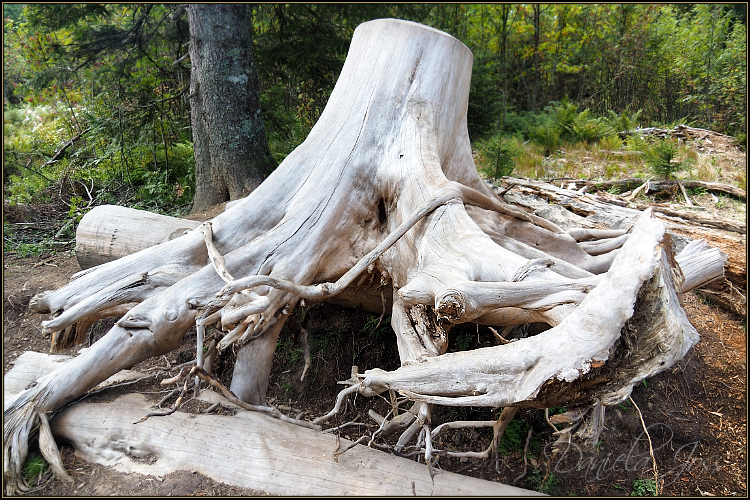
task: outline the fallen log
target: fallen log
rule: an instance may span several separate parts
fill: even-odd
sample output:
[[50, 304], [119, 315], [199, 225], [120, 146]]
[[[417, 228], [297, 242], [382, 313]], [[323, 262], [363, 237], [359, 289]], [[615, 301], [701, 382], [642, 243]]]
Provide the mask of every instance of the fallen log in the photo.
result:
[[[50, 424], [51, 434], [72, 444], [79, 459], [112, 467], [121, 472], [162, 476], [178, 470], [194, 471], [226, 484], [260, 490], [272, 495], [311, 496], [409, 496], [413, 495], [466, 496], [517, 496], [540, 495], [534, 491], [448, 472], [430, 476], [422, 464], [359, 445], [338, 456], [334, 451], [352, 446], [352, 442], [238, 408], [215, 392], [203, 391], [200, 400], [236, 408], [236, 415], [207, 415], [176, 412], [167, 417], [153, 418], [138, 424], [133, 424], [154, 410], [142, 394], [127, 394], [109, 403], [79, 402], [58, 412]], [[4, 378], [6, 401], [36, 380], [73, 358], [25, 351]], [[140, 378], [143, 374], [132, 372], [107, 380], [103, 387]]]
[[172, 217], [145, 211], [135, 210], [115, 205], [103, 205], [94, 208], [86, 213], [79, 223], [76, 232], [76, 257], [80, 266], [84, 270], [105, 263], [181, 236], [187, 231], [199, 226], [200, 222]]
[[[497, 198], [476, 172], [466, 126], [472, 55], [457, 39], [431, 28], [399, 20], [375, 20], [356, 27], [347, 59], [326, 107], [306, 140], [250, 195], [215, 218], [177, 238], [78, 273], [65, 288], [36, 295], [29, 306], [54, 316], [41, 324], [43, 332], [56, 335], [121, 307], [130, 310], [92, 347], [18, 395], [4, 410], [5, 490], [12, 493], [23, 484], [21, 469], [35, 428], [48, 445], [47, 416], [122, 369], [173, 350], [192, 326], [214, 325], [225, 334], [219, 344], [236, 346], [238, 352], [230, 389], [238, 399], [250, 405], [264, 405], [276, 340], [291, 311], [302, 301], [325, 300], [370, 278], [393, 289], [392, 325], [402, 367], [390, 372], [374, 368], [362, 374], [354, 372], [330, 413], [317, 417], [311, 424], [321, 425], [337, 412], [348, 395], [374, 396], [390, 389], [415, 402], [396, 445], [380, 444], [381, 448], [422, 456], [429, 472], [440, 451], [433, 448], [432, 405], [527, 407], [566, 406], [590, 415], [574, 437], [593, 442], [603, 428], [603, 407], [626, 400], [635, 384], [674, 365], [699, 340], [679, 301], [689, 260], [708, 262], [703, 280], [722, 276], [724, 265], [716, 252], [690, 254], [688, 261], [675, 259], [665, 226], [648, 210], [638, 213], [627, 228], [567, 229]], [[537, 335], [496, 347], [447, 353], [452, 325], [466, 322], [505, 326], [544, 322], [551, 328]], [[49, 461], [60, 461], [54, 447], [41, 448]], [[78, 332], [65, 337], [79, 340]]]
[[692, 211], [690, 209], [678, 210], [670, 206], [666, 206], [662, 204], [650, 204], [638, 202], [632, 202], [633, 206], [640, 209], [652, 208], [658, 214], [662, 214], [686, 220], [701, 225], [738, 233], [742, 234], [746, 234], [746, 223], [716, 216], [700, 212]]
[[[584, 186], [594, 187], [600, 190], [608, 191], [612, 188], [618, 188], [621, 193], [632, 191], [644, 184], [644, 180], [637, 178], [630, 178], [618, 180], [594, 181], [583, 179], [561, 179], [557, 178], [549, 181], [562, 184], [564, 188], [572, 190], [579, 190]], [[680, 181], [685, 188], [691, 190], [702, 189], [708, 192], [723, 194], [734, 197], [741, 200], [746, 200], [746, 191], [728, 184], [689, 180]], [[677, 186], [677, 180], [650, 180], [644, 193], [671, 191]]]
[[[680, 210], [661, 204], [652, 204], [637, 202], [631, 202], [607, 193], [591, 194], [565, 188], [561, 188], [546, 182], [507, 177], [504, 182], [509, 188], [498, 188], [496, 192], [503, 192], [503, 198], [509, 202], [526, 206], [535, 210], [542, 208], [545, 202], [553, 203], [592, 221], [596, 221], [607, 227], [616, 228], [632, 225], [632, 222], [643, 209], [652, 208], [655, 213], [678, 218], [704, 226], [746, 234], [746, 224], [735, 220], [710, 215], [688, 209]], [[525, 199], [516, 195], [521, 194], [535, 195], [537, 199]], [[563, 182], [567, 187], [575, 182], [567, 183]]]
[[676, 125], [674, 129], [666, 129], [655, 127], [650, 127], [636, 128], [632, 130], [619, 132], [620, 137], [624, 138], [630, 135], [653, 136], [662, 138], [669, 137], [679, 137], [685, 139], [704, 139], [709, 136], [718, 136], [731, 141], [736, 141], [733, 137], [720, 133], [706, 129], [691, 127], [684, 125]]

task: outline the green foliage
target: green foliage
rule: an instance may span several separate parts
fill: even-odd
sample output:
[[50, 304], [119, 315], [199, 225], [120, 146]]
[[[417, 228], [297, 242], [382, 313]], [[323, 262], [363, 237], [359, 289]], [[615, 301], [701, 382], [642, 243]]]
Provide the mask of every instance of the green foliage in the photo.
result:
[[526, 436], [530, 426], [525, 420], [515, 419], [508, 424], [498, 445], [498, 453], [503, 456], [505, 456], [514, 451], [521, 452], [523, 451]]
[[537, 144], [543, 147], [545, 151], [545, 156], [549, 156], [552, 152], [565, 143], [583, 142], [589, 144], [599, 141], [609, 133], [610, 129], [604, 119], [592, 115], [589, 110], [578, 111], [578, 107], [566, 98], [559, 102], [553, 102], [545, 108], [544, 112], [537, 115], [530, 115], [531, 122], [536, 122], [528, 128], [528, 137]]
[[529, 135], [530, 139], [540, 146], [544, 148], [544, 156], [548, 157], [554, 150], [558, 149], [562, 141], [559, 128], [551, 117], [544, 117], [538, 121], [542, 122], [529, 128]]
[[341, 329], [332, 329], [334, 330], [329, 330], [317, 335], [311, 336], [308, 340], [311, 355], [314, 355], [318, 353], [327, 351], [332, 346], [340, 345], [343, 339], [343, 334]]
[[559, 483], [559, 479], [555, 475], [553, 471], [550, 470], [545, 480], [545, 474], [541, 469], [534, 467], [529, 475], [528, 481], [534, 490], [547, 495], [551, 494], [553, 488]]
[[607, 110], [607, 116], [604, 120], [606, 125], [609, 129], [610, 134], [616, 135], [623, 134], [626, 136], [639, 125], [639, 120], [643, 110], [641, 109], [633, 113], [629, 109], [625, 109], [619, 114], [612, 110]]
[[[192, 199], [194, 191], [193, 155], [186, 95], [189, 67], [171, 64], [184, 54], [188, 26], [184, 18], [164, 23], [173, 6], [97, 4], [72, 6], [27, 4], [19, 21], [6, 21], [4, 39], [6, 88], [13, 88], [5, 108], [4, 131], [4, 195], [9, 204], [46, 202], [50, 193], [76, 208], [68, 215], [77, 222], [85, 212], [78, 210], [82, 196], [90, 206], [105, 202], [123, 204], [175, 214]], [[51, 158], [64, 148], [64, 152], [52, 163]]]
[[552, 407], [548, 409], [548, 415], [551, 416], [559, 414], [564, 414], [568, 410], [564, 407]]
[[[473, 50], [474, 60], [467, 119], [470, 135], [480, 153], [480, 167], [489, 178], [527, 169], [518, 157], [522, 140], [532, 140], [548, 156], [564, 144], [578, 142], [597, 143], [605, 150], [617, 149], [616, 136], [641, 124], [668, 123], [681, 120], [735, 136], [742, 145], [746, 143], [746, 25], [737, 18], [738, 10], [717, 3], [682, 7], [665, 4], [544, 4], [537, 11], [531, 4], [258, 4], [253, 7], [254, 57], [258, 68], [265, 126], [274, 158], [280, 163], [307, 136], [326, 104], [343, 65], [356, 25], [374, 18], [396, 18], [417, 21], [450, 33]], [[174, 16], [176, 4], [4, 4], [4, 199], [11, 205], [80, 197], [89, 202], [80, 186], [84, 182], [91, 192], [91, 204], [110, 202], [180, 215], [195, 192], [189, 107], [190, 59], [185, 58], [189, 33], [186, 15]], [[64, 144], [86, 130], [54, 163], [47, 163]], [[644, 150], [638, 136], [628, 136], [626, 149]]]
[[639, 479], [634, 481], [632, 487], [631, 496], [656, 496], [657, 491], [656, 488], [656, 484], [654, 479], [650, 479], [644, 480]]
[[497, 74], [496, 59], [482, 50], [475, 58], [472, 73], [467, 115], [467, 125], [470, 138], [474, 140], [484, 137], [492, 132], [499, 115], [502, 104], [500, 95], [497, 91]]
[[11, 252], [16, 253], [22, 257], [26, 257], [37, 256], [42, 254], [55, 252], [58, 247], [57, 242], [51, 237], [44, 237], [35, 241], [26, 241], [6, 225], [4, 232], [4, 243], [3, 250], [7, 253]]
[[617, 135], [607, 135], [599, 140], [599, 145], [600, 149], [608, 151], [619, 150], [623, 146], [623, 142], [621, 138]]
[[385, 340], [391, 331], [390, 325], [391, 317], [387, 317], [381, 320], [380, 317], [373, 315], [369, 315], [368, 319], [363, 327], [363, 331], [369, 334], [370, 337], [377, 341], [381, 341]]
[[24, 463], [22, 471], [23, 475], [27, 482], [31, 483], [45, 473], [48, 469], [49, 465], [41, 455], [36, 454], [32, 454]]
[[489, 178], [497, 180], [501, 177], [510, 175], [515, 167], [516, 158], [520, 155], [523, 150], [522, 146], [515, 137], [507, 137], [497, 134], [485, 140], [480, 140], [475, 143], [478, 153], [477, 163], [479, 171]]
[[683, 170], [689, 167], [690, 161], [688, 160], [678, 161], [679, 153], [676, 142], [670, 139], [657, 140], [653, 145], [646, 148], [644, 152], [647, 164], [654, 174], [665, 179], [673, 177], [675, 173]]
[[461, 332], [456, 339], [456, 344], [459, 351], [465, 351], [471, 349], [474, 344], [475, 344], [474, 337], [471, 333], [467, 332]]

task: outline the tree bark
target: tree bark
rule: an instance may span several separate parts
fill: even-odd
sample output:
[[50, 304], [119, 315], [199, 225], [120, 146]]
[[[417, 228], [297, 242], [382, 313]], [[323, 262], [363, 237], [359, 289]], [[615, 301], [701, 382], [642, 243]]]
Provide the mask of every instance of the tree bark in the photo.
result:
[[[325, 300], [363, 282], [388, 284], [393, 292], [392, 326], [397, 339], [401, 368], [389, 373], [376, 368], [352, 375], [335, 408], [312, 423], [326, 422], [350, 393], [372, 396], [388, 390], [397, 391], [416, 402], [412, 410], [417, 416], [392, 448], [397, 453], [414, 440], [428, 467], [434, 455], [430, 417], [432, 405], [566, 406], [593, 411], [595, 427], [583, 426], [578, 435], [592, 439], [601, 431], [602, 405], [614, 405], [627, 398], [635, 384], [675, 364], [699, 338], [679, 303], [684, 277], [681, 267], [707, 256], [698, 250], [686, 261], [675, 260], [669, 235], [649, 210], [640, 214], [628, 237], [626, 231], [566, 230], [547, 220], [499, 200], [478, 175], [473, 162], [466, 121], [472, 54], [461, 42], [437, 30], [406, 21], [375, 20], [357, 27], [343, 70], [326, 107], [307, 139], [249, 196], [209, 222], [180, 237], [75, 275], [69, 286], [34, 297], [30, 306], [56, 315], [42, 324], [44, 332], [57, 333], [111, 309], [136, 303], [109, 332], [85, 352], [23, 392], [5, 409], [5, 447], [8, 490], [16, 488], [32, 428], [47, 412], [60, 407], [119, 370], [174, 349], [190, 326], [215, 324], [227, 333], [219, 346], [261, 344], [235, 374], [254, 397], [262, 401], [268, 363], [277, 332], [299, 300]], [[504, 345], [446, 354], [451, 327], [465, 321], [502, 326], [542, 322], [552, 327], [541, 334]], [[605, 251], [588, 252], [587, 239], [614, 238]], [[722, 263], [709, 251], [710, 279], [723, 273]]]
[[266, 138], [261, 111], [257, 70], [253, 59], [251, 6], [244, 4], [190, 4], [187, 10], [190, 33], [191, 84], [190, 98], [195, 160], [196, 188], [192, 211], [199, 212], [219, 203], [244, 197], [257, 187], [275, 166]]

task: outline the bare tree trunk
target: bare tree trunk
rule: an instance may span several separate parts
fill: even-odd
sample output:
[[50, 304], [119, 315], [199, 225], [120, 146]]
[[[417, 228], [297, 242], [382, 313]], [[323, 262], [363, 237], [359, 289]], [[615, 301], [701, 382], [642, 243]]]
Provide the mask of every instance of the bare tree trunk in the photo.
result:
[[191, 4], [187, 10], [190, 31], [191, 89], [190, 97], [196, 174], [196, 192], [193, 203], [193, 211], [198, 212], [224, 201], [244, 197], [259, 185], [275, 166], [267, 142], [261, 112], [258, 77], [253, 57], [251, 6], [244, 4]]
[[533, 38], [534, 55], [533, 56], [533, 69], [532, 98], [531, 106], [532, 112], [536, 113], [538, 110], [538, 105], [539, 93], [541, 81], [541, 77], [539, 69], [540, 39], [541, 9], [541, 4], [532, 4], [534, 33]]
[[[626, 399], [635, 384], [675, 364], [699, 338], [680, 305], [679, 293], [684, 278], [663, 226], [647, 209], [630, 231], [604, 252], [589, 252], [580, 242], [614, 235], [593, 230], [568, 233], [556, 224], [500, 201], [479, 177], [472, 159], [466, 117], [473, 55], [462, 43], [440, 31], [406, 21], [375, 20], [357, 27], [347, 59], [329, 102], [308, 138], [250, 195], [219, 216], [180, 237], [75, 275], [69, 286], [34, 297], [32, 308], [56, 314], [42, 325], [43, 331], [56, 334], [111, 311], [137, 303], [91, 348], [22, 393], [5, 408], [4, 453], [8, 491], [17, 486], [30, 433], [46, 412], [59, 408], [119, 370], [174, 349], [190, 326], [215, 324], [227, 332], [219, 346], [260, 344], [248, 350], [249, 370], [236, 366], [237, 385], [262, 401], [277, 332], [299, 300], [324, 300], [365, 282], [389, 284], [393, 292], [392, 327], [397, 338], [401, 367], [392, 372], [375, 369], [353, 374], [339, 401], [356, 392], [367, 397], [392, 389], [414, 400], [417, 419], [404, 431], [394, 452], [417, 439], [416, 449], [430, 465], [432, 457], [431, 405], [562, 406], [593, 412], [595, 427], [582, 427], [578, 435], [591, 439], [601, 431], [603, 407]], [[446, 354], [451, 326], [466, 322], [505, 326], [543, 321], [552, 328], [537, 335], [502, 346]], [[318, 425], [336, 412], [338, 407], [313, 421]]]

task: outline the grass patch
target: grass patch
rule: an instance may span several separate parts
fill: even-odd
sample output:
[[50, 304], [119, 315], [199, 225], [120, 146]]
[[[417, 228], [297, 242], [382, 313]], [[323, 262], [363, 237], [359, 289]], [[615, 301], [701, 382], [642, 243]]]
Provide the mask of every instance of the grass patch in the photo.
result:
[[49, 469], [49, 465], [41, 455], [36, 454], [32, 454], [26, 461], [23, 466], [22, 473], [27, 482], [32, 485], [39, 478]]

